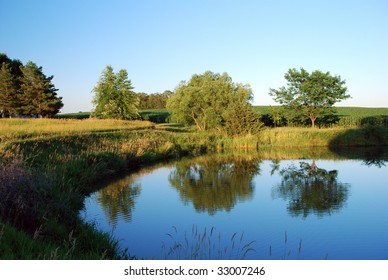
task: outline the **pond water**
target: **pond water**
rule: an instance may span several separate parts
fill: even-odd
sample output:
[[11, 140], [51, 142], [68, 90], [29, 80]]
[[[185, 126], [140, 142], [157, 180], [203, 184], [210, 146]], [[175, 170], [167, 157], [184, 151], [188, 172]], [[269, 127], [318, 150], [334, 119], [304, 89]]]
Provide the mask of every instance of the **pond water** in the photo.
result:
[[211, 155], [162, 165], [145, 169], [115, 181], [88, 197], [81, 215], [85, 221], [96, 223], [98, 228], [112, 234], [130, 254], [142, 259], [309, 259], [317, 260], [328, 259], [388, 259], [388, 167], [385, 159], [335, 159], [263, 160], [254, 155]]

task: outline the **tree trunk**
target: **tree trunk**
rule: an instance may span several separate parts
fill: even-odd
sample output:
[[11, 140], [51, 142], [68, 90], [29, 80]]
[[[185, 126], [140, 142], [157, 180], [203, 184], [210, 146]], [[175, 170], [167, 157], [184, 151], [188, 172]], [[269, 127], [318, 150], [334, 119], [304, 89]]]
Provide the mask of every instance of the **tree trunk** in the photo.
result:
[[204, 131], [206, 127], [202, 127], [195, 116], [194, 112], [192, 112], [191, 117], [194, 121], [198, 129], [202, 131], [203, 129]]
[[312, 125], [313, 130], [315, 127], [315, 122], [317, 118], [315, 115], [310, 115], [309, 117], [311, 121]]

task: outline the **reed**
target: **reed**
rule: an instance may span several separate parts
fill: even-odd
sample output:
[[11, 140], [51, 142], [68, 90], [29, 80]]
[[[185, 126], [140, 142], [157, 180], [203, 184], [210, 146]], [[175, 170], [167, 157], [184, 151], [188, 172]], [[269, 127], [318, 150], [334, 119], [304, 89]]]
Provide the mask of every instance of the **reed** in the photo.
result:
[[248, 242], [244, 241], [244, 232], [240, 233], [234, 232], [230, 238], [225, 238], [221, 236], [221, 232], [218, 232], [214, 226], [209, 229], [205, 227], [203, 229], [199, 229], [197, 225], [193, 225], [190, 233], [185, 232], [181, 235], [175, 226], [172, 227], [173, 231], [174, 232], [165, 234], [170, 238], [166, 242], [162, 241], [162, 258], [167, 259], [182, 260], [217, 260], [232, 259], [230, 260], [244, 259], [251, 253], [256, 251], [253, 247], [255, 240]]

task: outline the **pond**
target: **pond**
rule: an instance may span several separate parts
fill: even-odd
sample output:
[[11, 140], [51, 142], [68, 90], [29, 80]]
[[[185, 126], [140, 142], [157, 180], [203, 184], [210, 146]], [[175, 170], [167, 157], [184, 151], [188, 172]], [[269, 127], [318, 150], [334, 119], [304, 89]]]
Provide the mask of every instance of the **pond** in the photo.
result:
[[347, 159], [343, 157], [319, 159], [268, 160], [254, 154], [242, 155], [211, 155], [147, 168], [111, 183], [93, 194], [85, 200], [85, 207], [80, 216], [87, 222], [96, 223], [98, 228], [111, 234], [120, 241], [121, 248], [128, 248], [128, 253], [140, 259], [293, 259], [313, 260], [334, 259], [365, 260], [388, 259], [388, 173], [387, 160], [380, 158]]

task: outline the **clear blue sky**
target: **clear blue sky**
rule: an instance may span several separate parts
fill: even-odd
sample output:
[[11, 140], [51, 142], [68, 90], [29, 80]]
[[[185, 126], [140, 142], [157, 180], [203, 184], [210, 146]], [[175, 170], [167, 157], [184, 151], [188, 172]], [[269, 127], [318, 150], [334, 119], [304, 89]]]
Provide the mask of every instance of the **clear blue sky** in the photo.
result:
[[19, 59], [24, 63], [30, 60], [42, 66], [45, 75], [54, 75], [54, 82], [65, 105], [62, 112], [87, 111], [91, 109], [92, 90], [105, 66], [110, 63], [117, 72], [121, 67], [127, 70], [135, 90], [150, 93], [174, 89], [180, 81], [190, 79], [191, 75], [209, 70], [220, 73], [226, 72], [237, 82], [251, 84], [254, 95], [254, 105], [276, 104], [268, 94], [270, 88], [277, 88], [285, 84], [284, 75], [289, 68], [304, 68], [309, 71], [318, 70], [341, 76], [345, 81], [352, 99], [336, 104], [342, 106], [388, 107], [388, 1], [368, 0], [277, 1], [241, 0], [136, 0], [92, 0], [0, 0], [0, 52], [6, 53], [10, 58]]

